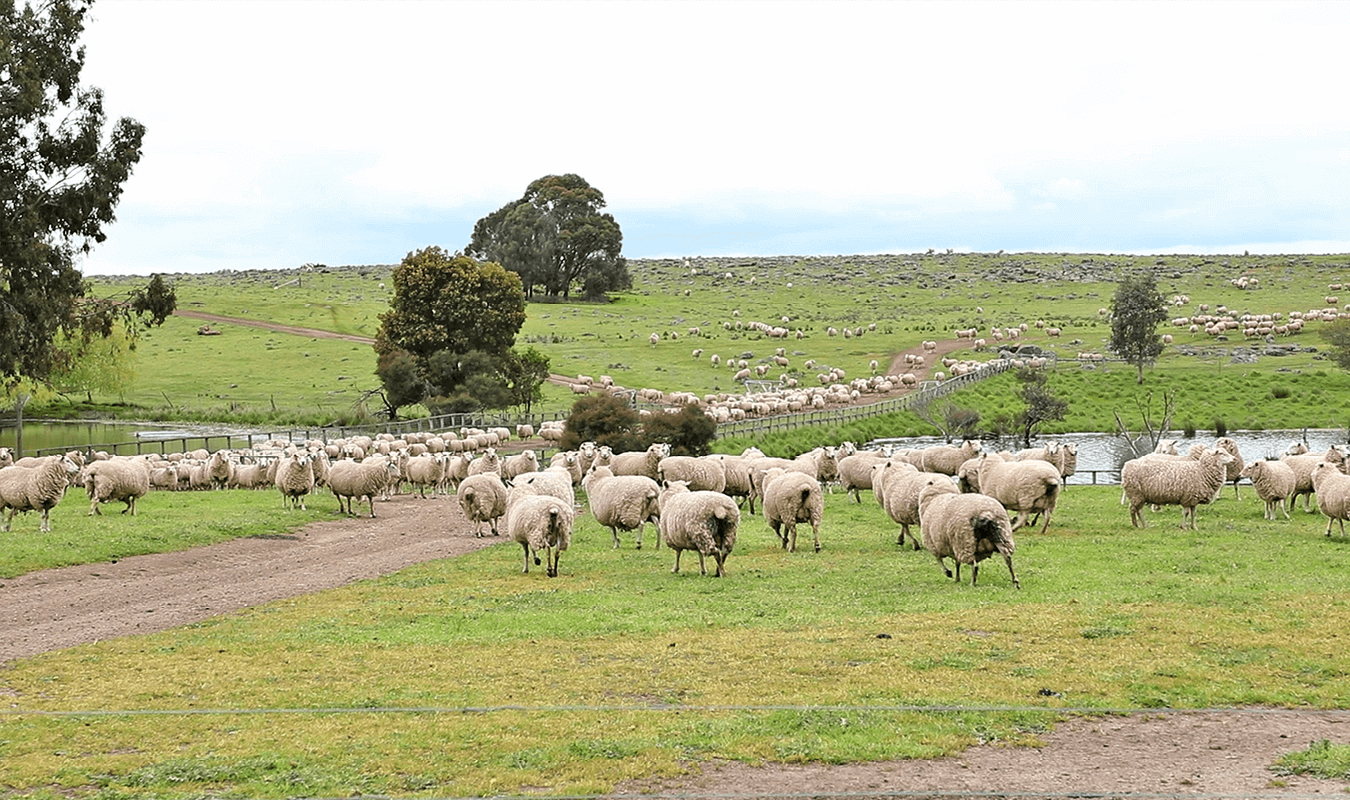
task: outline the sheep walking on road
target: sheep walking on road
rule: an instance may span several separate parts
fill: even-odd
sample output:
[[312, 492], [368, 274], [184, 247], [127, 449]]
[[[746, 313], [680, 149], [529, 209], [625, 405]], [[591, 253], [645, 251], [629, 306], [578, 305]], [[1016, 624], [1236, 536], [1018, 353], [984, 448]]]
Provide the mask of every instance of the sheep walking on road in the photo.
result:
[[301, 452], [283, 457], [278, 464], [275, 483], [283, 498], [283, 508], [307, 510], [304, 499], [315, 488], [315, 480], [311, 463], [313, 456], [307, 452]]
[[[1007, 565], [1014, 587], [1021, 589], [1011, 561], [1015, 546], [1007, 512], [997, 500], [979, 493], [960, 493], [950, 480], [930, 477], [919, 495], [920, 522], [924, 545], [933, 554], [944, 573], [959, 583], [961, 563], [972, 567], [971, 586], [977, 585], [979, 562], [997, 553], [1002, 555]], [[955, 563], [955, 575], [945, 564], [946, 557], [951, 557]]]
[[660, 516], [658, 526], [662, 540], [675, 552], [674, 573], [678, 573], [682, 550], [693, 550], [698, 554], [701, 574], [706, 576], [705, 556], [710, 556], [715, 562], [715, 577], [726, 576], [725, 561], [734, 548], [740, 517], [739, 509], [733, 499], [719, 492], [706, 490], [690, 491], [685, 481], [675, 481], [666, 484], [659, 496]]
[[498, 520], [506, 513], [507, 489], [496, 472], [487, 472], [469, 476], [460, 483], [457, 493], [458, 501], [465, 516], [475, 527], [475, 536], [480, 539], [483, 535], [481, 525], [484, 521], [490, 523], [492, 535], [499, 536]]
[[375, 517], [374, 499], [384, 493], [387, 487], [399, 480], [399, 467], [395, 461], [382, 457], [374, 460], [359, 462], [344, 460], [333, 463], [328, 474], [327, 485], [339, 501], [339, 513], [355, 516], [352, 503], [366, 500], [369, 505], [369, 517]]

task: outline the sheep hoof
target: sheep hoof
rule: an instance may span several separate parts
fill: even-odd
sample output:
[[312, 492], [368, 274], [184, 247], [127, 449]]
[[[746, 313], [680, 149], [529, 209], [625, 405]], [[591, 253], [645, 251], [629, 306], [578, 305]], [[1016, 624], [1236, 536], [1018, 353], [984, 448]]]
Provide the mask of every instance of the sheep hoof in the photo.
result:
[[533, 559], [534, 564], [537, 566], [541, 565], [542, 563], [541, 559], [539, 557], [535, 556]]

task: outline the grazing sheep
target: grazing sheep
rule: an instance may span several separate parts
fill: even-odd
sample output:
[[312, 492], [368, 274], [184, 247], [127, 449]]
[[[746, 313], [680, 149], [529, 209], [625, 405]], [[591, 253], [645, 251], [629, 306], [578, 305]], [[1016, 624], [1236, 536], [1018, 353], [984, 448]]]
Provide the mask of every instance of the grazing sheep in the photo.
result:
[[1271, 520], [1277, 519], [1277, 509], [1283, 512], [1286, 519], [1291, 519], [1285, 502], [1294, 492], [1296, 484], [1295, 474], [1288, 464], [1278, 460], [1259, 460], [1246, 464], [1240, 476], [1250, 478], [1257, 494], [1265, 504], [1264, 518]]
[[123, 502], [125, 506], [121, 513], [135, 515], [135, 501], [149, 493], [151, 464], [143, 458], [116, 458], [108, 460], [91, 462], [84, 470], [84, 486], [90, 501], [89, 515], [101, 515], [100, 504], [114, 500]]
[[307, 510], [303, 498], [314, 490], [315, 484], [314, 474], [312, 466], [312, 456], [307, 452], [299, 452], [280, 458], [274, 483], [283, 496], [283, 508]]
[[657, 442], [651, 445], [644, 451], [637, 451], [621, 453], [613, 456], [609, 468], [614, 476], [644, 476], [654, 481], [658, 479], [658, 468], [661, 460], [670, 456], [670, 444]]
[[339, 513], [355, 516], [352, 503], [363, 499], [368, 501], [371, 518], [375, 517], [374, 498], [383, 495], [389, 485], [398, 481], [400, 474], [397, 462], [387, 458], [380, 458], [360, 462], [345, 460], [334, 463], [329, 470], [327, 485], [339, 502]]
[[15, 513], [37, 510], [42, 512], [40, 532], [50, 532], [49, 512], [61, 500], [68, 485], [80, 471], [80, 467], [68, 456], [49, 456], [30, 467], [13, 465], [0, 468], [0, 511], [10, 510], [3, 524], [3, 531], [9, 532]]
[[950, 480], [930, 477], [919, 494], [920, 520], [924, 545], [936, 558], [940, 567], [949, 578], [954, 573], [946, 567], [945, 558], [952, 557], [955, 563], [955, 580], [960, 583], [960, 567], [963, 562], [972, 566], [971, 586], [975, 586], [978, 576], [979, 562], [996, 553], [1002, 555], [1008, 567], [1014, 587], [1021, 589], [1011, 561], [1015, 546], [1007, 512], [997, 500], [979, 493], [960, 494]]
[[510, 538], [521, 544], [524, 554], [524, 573], [528, 573], [531, 560], [537, 565], [541, 564], [539, 553], [544, 552], [546, 573], [550, 578], [558, 576], [558, 564], [561, 552], [567, 550], [570, 544], [574, 515], [573, 507], [550, 495], [527, 495], [515, 498], [505, 513], [507, 533]]
[[1350, 517], [1350, 477], [1340, 471], [1340, 465], [1332, 462], [1324, 461], [1317, 464], [1312, 473], [1312, 480], [1317, 498], [1319, 510], [1328, 518], [1326, 530], [1326, 535], [1330, 538], [1332, 522], [1336, 522], [1339, 526], [1341, 537], [1345, 537], [1344, 521]]
[[482, 538], [481, 522], [489, 522], [493, 536], [499, 536], [498, 521], [506, 512], [507, 488], [495, 472], [488, 472], [469, 476], [459, 484], [457, 498], [463, 512], [470, 522], [474, 523], [476, 537]]
[[1131, 521], [1135, 527], [1146, 527], [1141, 510], [1145, 503], [1156, 505], [1180, 505], [1182, 509], [1182, 528], [1195, 529], [1195, 509], [1198, 504], [1210, 503], [1226, 479], [1226, 467], [1234, 458], [1223, 450], [1204, 449], [1198, 459], [1160, 460], [1144, 456], [1124, 463], [1121, 473], [1122, 487], [1129, 501]]
[[[994, 498], [1009, 512], [1016, 511], [1017, 515], [1010, 528], [1014, 531], [1024, 525], [1031, 514], [1045, 514], [1041, 533], [1045, 533], [1057, 504], [1062, 482], [1059, 470], [1054, 464], [1041, 460], [1004, 462], [997, 454], [982, 453], [979, 457], [962, 466], [963, 479], [973, 484], [976, 491]], [[967, 472], [973, 462], [974, 472]]]
[[674, 573], [678, 573], [680, 557], [683, 550], [692, 550], [698, 553], [701, 574], [706, 575], [705, 556], [711, 556], [716, 563], [715, 577], [725, 577], [725, 561], [734, 548], [740, 517], [735, 501], [726, 495], [716, 491], [691, 491], [685, 481], [674, 481], [666, 484], [659, 496], [658, 502], [660, 515], [658, 525], [660, 536], [675, 553]]
[[796, 552], [796, 526], [798, 522], [809, 522], [812, 526], [815, 553], [821, 550], [819, 530], [823, 514], [823, 495], [818, 481], [813, 476], [794, 471], [786, 471], [775, 467], [765, 472], [763, 486], [763, 510], [767, 521], [782, 543], [782, 547], [791, 552]]
[[1334, 445], [1321, 454], [1306, 452], [1282, 456], [1281, 460], [1288, 464], [1295, 474], [1296, 482], [1295, 490], [1289, 501], [1291, 507], [1295, 504], [1300, 494], [1304, 499], [1304, 511], [1312, 514], [1311, 497], [1315, 490], [1311, 480], [1313, 469], [1323, 460], [1334, 464], [1344, 470], [1345, 457], [1343, 451]]
[[688, 489], [693, 492], [702, 491], [723, 492], [726, 486], [726, 475], [722, 461], [712, 457], [668, 456], [659, 462], [657, 470], [658, 483], [663, 484], [678, 481], [686, 483]]

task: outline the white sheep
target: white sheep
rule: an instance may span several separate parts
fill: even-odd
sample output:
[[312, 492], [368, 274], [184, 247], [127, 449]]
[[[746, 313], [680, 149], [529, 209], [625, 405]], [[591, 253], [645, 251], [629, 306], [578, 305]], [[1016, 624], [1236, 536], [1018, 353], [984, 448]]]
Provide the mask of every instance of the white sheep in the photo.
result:
[[614, 549], [620, 546], [618, 530], [636, 531], [636, 547], [641, 550], [643, 529], [647, 522], [657, 523], [659, 516], [659, 487], [654, 479], [641, 475], [615, 475], [609, 467], [592, 466], [582, 482], [594, 519], [601, 525], [609, 528], [612, 534]]
[[644, 451], [633, 451], [614, 455], [609, 465], [610, 471], [616, 476], [644, 476], [654, 481], [657, 480], [659, 463], [663, 459], [670, 456], [670, 444], [658, 442], [651, 445]]
[[3, 524], [3, 531], [9, 532], [15, 513], [36, 510], [43, 512], [39, 531], [50, 532], [49, 512], [61, 500], [68, 485], [80, 471], [79, 465], [68, 456], [50, 456], [39, 460], [32, 466], [20, 466], [16, 464], [0, 468], [0, 511], [10, 510]]
[[207, 460], [207, 472], [211, 487], [215, 489], [226, 489], [231, 481], [235, 467], [228, 450], [217, 450]]
[[924, 546], [933, 554], [944, 573], [953, 578], [953, 572], [946, 567], [945, 558], [952, 557], [955, 563], [955, 579], [959, 584], [961, 563], [972, 566], [971, 586], [975, 586], [978, 576], [979, 562], [996, 553], [1002, 555], [1008, 567], [1014, 587], [1021, 589], [1011, 561], [1015, 546], [1007, 512], [995, 499], [979, 493], [960, 494], [949, 478], [934, 477], [928, 480], [919, 495], [919, 512]]
[[1312, 514], [1311, 497], [1315, 490], [1312, 483], [1312, 472], [1318, 463], [1325, 461], [1335, 464], [1344, 470], [1345, 456], [1342, 450], [1334, 445], [1322, 453], [1312, 453], [1304, 452], [1292, 455], [1285, 455], [1280, 458], [1293, 470], [1296, 480], [1295, 490], [1289, 501], [1290, 507], [1294, 506], [1300, 494], [1304, 499], [1304, 511]]
[[481, 525], [484, 521], [490, 523], [492, 535], [499, 536], [498, 521], [506, 512], [507, 488], [495, 472], [488, 472], [469, 476], [460, 483], [457, 492], [457, 498], [465, 517], [475, 525], [475, 536], [479, 538], [483, 536]]
[[1225, 478], [1225, 482], [1233, 484], [1235, 500], [1240, 500], [1238, 486], [1245, 464], [1236, 441], [1227, 436], [1216, 439], [1215, 447], [1223, 450], [1233, 457], [1233, 461], [1227, 465]]
[[573, 507], [556, 498], [548, 495], [529, 495], [518, 497], [511, 503], [505, 514], [507, 535], [522, 546], [524, 553], [524, 573], [528, 573], [531, 559], [537, 565], [541, 565], [540, 552], [544, 553], [547, 576], [555, 578], [558, 574], [558, 562], [562, 551], [567, 550], [570, 544], [574, 515]]
[[1144, 504], [1182, 506], [1182, 528], [1195, 529], [1195, 509], [1197, 505], [1211, 502], [1226, 479], [1226, 467], [1234, 458], [1223, 450], [1205, 449], [1197, 459], [1157, 460], [1147, 457], [1130, 460], [1123, 465], [1121, 473], [1122, 488], [1129, 502], [1131, 521], [1135, 527], [1146, 527], [1141, 511]]
[[919, 451], [922, 455], [922, 463], [914, 463], [922, 471], [939, 473], [951, 476], [955, 476], [961, 465], [966, 461], [978, 455], [982, 448], [978, 441], [966, 440], [960, 446], [946, 445], [936, 445]]
[[487, 447], [482, 455], [468, 464], [468, 475], [470, 476], [487, 473], [494, 473], [501, 479], [501, 461], [494, 447]]
[[1291, 519], [1285, 502], [1294, 492], [1296, 484], [1295, 474], [1288, 464], [1278, 460], [1258, 460], [1246, 464], [1240, 476], [1250, 479], [1257, 494], [1265, 504], [1264, 518], [1271, 520], [1277, 519], [1277, 510], [1283, 512], [1286, 519]]
[[436, 488], [441, 485], [445, 477], [447, 460], [438, 455], [426, 454], [406, 457], [400, 460], [400, 476], [409, 482], [411, 486], [417, 490], [418, 496], [422, 499], [426, 498], [425, 490], [429, 487], [435, 492]]
[[960, 475], [963, 491], [968, 484], [973, 490], [994, 498], [1009, 512], [1018, 512], [1010, 528], [1015, 531], [1025, 524], [1030, 514], [1045, 515], [1041, 533], [1045, 533], [1057, 504], [1062, 484], [1060, 473], [1056, 466], [1046, 461], [1036, 459], [1006, 462], [996, 454], [983, 453], [960, 468]]
[[333, 464], [329, 470], [327, 485], [339, 502], [339, 512], [354, 516], [353, 503], [364, 499], [369, 503], [370, 517], [375, 517], [374, 506], [375, 498], [384, 494], [388, 486], [399, 479], [399, 469], [397, 463], [386, 457], [361, 462], [342, 460]]
[[685, 481], [671, 481], [663, 487], [658, 498], [659, 514], [658, 530], [662, 539], [675, 553], [674, 573], [678, 573], [680, 557], [683, 550], [692, 550], [698, 553], [701, 574], [706, 575], [705, 556], [711, 556], [715, 562], [715, 577], [726, 576], [725, 561], [734, 548], [740, 517], [739, 509], [731, 498], [717, 491], [691, 491]]
[[901, 527], [896, 544], [903, 546], [908, 535], [915, 551], [921, 547], [920, 537], [911, 533], [910, 525], [920, 525], [919, 504], [919, 495], [924, 487], [932, 480], [942, 478], [955, 485], [951, 477], [942, 473], [921, 471], [910, 462], [890, 460], [872, 480], [882, 482], [881, 493], [882, 505], [893, 521]]
[[754, 514], [754, 487], [752, 479], [750, 463], [756, 459], [764, 457], [764, 453], [757, 448], [749, 447], [739, 455], [725, 454], [716, 454], [710, 457], [721, 464], [724, 475], [723, 493], [734, 498], [745, 497], [748, 502], [748, 513]]
[[798, 522], [809, 522], [812, 528], [815, 553], [821, 550], [819, 531], [823, 515], [823, 495], [819, 482], [814, 476], [795, 471], [788, 471], [775, 467], [765, 472], [763, 480], [763, 512], [771, 528], [781, 541], [782, 547], [790, 552], [796, 552], [796, 526]]
[[513, 479], [508, 490], [508, 504], [514, 497], [526, 495], [545, 495], [555, 497], [565, 502], [571, 507], [575, 507], [575, 494], [572, 471], [566, 467], [552, 466], [541, 471], [524, 474]]
[[303, 498], [315, 489], [314, 471], [311, 463], [314, 458], [307, 452], [298, 452], [283, 457], [278, 461], [275, 483], [283, 498], [283, 508], [293, 509], [297, 507], [301, 510], [307, 510]]
[[836, 470], [841, 488], [857, 502], [861, 504], [861, 489], [873, 489], [873, 470], [875, 466], [885, 461], [887, 457], [881, 451], [863, 451], [846, 456], [838, 460]]
[[148, 494], [150, 486], [150, 463], [142, 458], [116, 458], [91, 463], [85, 468], [83, 483], [90, 501], [89, 515], [102, 514], [99, 506], [103, 503], [116, 500], [124, 503], [123, 515], [129, 513], [134, 516], [136, 500]]
[[685, 482], [689, 491], [702, 491], [723, 492], [726, 486], [726, 475], [722, 461], [713, 457], [667, 456], [657, 464], [657, 482], [662, 484], [678, 481]]
[[1312, 479], [1319, 509], [1328, 519], [1325, 534], [1330, 537], [1333, 520], [1339, 525], [1341, 537], [1345, 537], [1344, 521], [1350, 518], [1350, 477], [1340, 471], [1340, 465], [1333, 462], [1321, 461], [1315, 467], [1312, 474]]

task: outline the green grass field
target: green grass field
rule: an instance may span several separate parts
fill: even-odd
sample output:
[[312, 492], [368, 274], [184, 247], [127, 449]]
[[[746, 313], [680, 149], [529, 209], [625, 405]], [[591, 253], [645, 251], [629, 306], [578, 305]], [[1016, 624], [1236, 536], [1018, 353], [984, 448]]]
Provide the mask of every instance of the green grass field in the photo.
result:
[[[669, 550], [610, 549], [608, 532], [583, 515], [557, 580], [519, 572], [519, 551], [511, 544], [148, 636], [122, 638], [21, 660], [0, 675], [8, 706], [0, 720], [0, 780], [11, 797], [125, 797], [563, 794], [603, 793], [625, 778], [678, 774], [690, 760], [844, 762], [947, 755], [977, 742], [1030, 744], [1065, 711], [1250, 706], [1345, 708], [1350, 696], [1340, 612], [1350, 596], [1350, 540], [1324, 537], [1322, 517], [1296, 512], [1292, 521], [1266, 522], [1254, 497], [1200, 508], [1198, 531], [1179, 531], [1176, 509], [1150, 515], [1149, 529], [1131, 529], [1116, 487], [1069, 488], [1048, 534], [1020, 532], [1015, 562], [1023, 589], [1014, 589], [1001, 562], [986, 561], [976, 587], [945, 579], [929, 554], [895, 546], [896, 528], [870, 498], [858, 506], [839, 494], [828, 495], [821, 553], [784, 553], [761, 516], [746, 516], [724, 580], [671, 572]], [[156, 541], [182, 508], [210, 504], [216, 530], [258, 535], [258, 503], [274, 504], [273, 492], [244, 493], [226, 503], [212, 494], [148, 498], [134, 528], [123, 517], [87, 522], [78, 504], [59, 506], [54, 524], [68, 540], [115, 538], [105, 525], [152, 541], [114, 546], [122, 554], [166, 546]]]
[[[828, 497], [821, 553], [782, 553], [761, 517], [746, 517], [726, 580], [670, 574], [670, 552], [608, 548], [609, 534], [583, 515], [558, 579], [521, 574], [512, 544], [149, 636], [118, 639], [21, 660], [0, 673], [0, 783], [8, 797], [125, 798], [546, 795], [603, 793], [625, 778], [676, 774], [701, 759], [827, 763], [944, 755], [978, 742], [1032, 744], [1061, 714], [1146, 708], [1350, 707], [1343, 626], [1350, 542], [1323, 536], [1323, 518], [1297, 512], [1293, 521], [1266, 522], [1254, 497], [1200, 508], [1200, 531], [1179, 531], [1176, 509], [1150, 515], [1151, 528], [1133, 530], [1114, 486], [1069, 488], [1048, 534], [1019, 533], [1018, 592], [1000, 564], [987, 561], [977, 588], [945, 580], [928, 554], [896, 548], [894, 527], [876, 505]], [[1026, 340], [1065, 353], [1101, 351], [1110, 327], [1096, 312], [1110, 302], [1116, 270], [1155, 268], [1165, 294], [1190, 294], [1189, 315], [1205, 304], [1264, 314], [1318, 308], [1350, 269], [1347, 257], [1240, 258], [961, 254], [790, 262], [721, 258], [690, 275], [680, 262], [633, 262], [635, 288], [606, 305], [533, 303], [519, 341], [549, 354], [556, 373], [611, 374], [623, 386], [732, 392], [730, 372], [707, 365], [709, 353], [759, 359], [786, 345], [795, 364], [808, 359], [865, 375], [867, 363], [962, 327], [1031, 324]], [[369, 347], [226, 326], [222, 337], [195, 337], [196, 321], [177, 318], [141, 339], [135, 386], [101, 404], [124, 416], [304, 421], [348, 413], [375, 384]], [[1177, 329], [1175, 342], [1139, 388], [1129, 367], [1060, 365], [1050, 386], [1070, 402], [1070, 417], [1047, 431], [1113, 430], [1115, 412], [1134, 425], [1146, 396], [1176, 390], [1175, 428], [1343, 427], [1350, 423], [1350, 377], [1321, 357], [1316, 325], [1286, 340], [1300, 352], [1248, 362], [1222, 343]], [[82, 502], [65, 502], [54, 511], [55, 536], [0, 534], [0, 564], [16, 572], [286, 530], [268, 492], [149, 498], [134, 527], [118, 516], [90, 519]], [[239, 273], [175, 277], [181, 307], [370, 336], [388, 302], [389, 267], [304, 273]], [[910, 414], [753, 441], [721, 440], [719, 450], [754, 444], [785, 454], [822, 442], [934, 433]], [[1016, 383], [1007, 375], [952, 396], [989, 420], [1016, 408]], [[1343, 745], [1290, 742], [1290, 761], [1332, 774], [1346, 759]], [[746, 332], [744, 322], [788, 319], [805, 337], [784, 343]], [[860, 338], [828, 337], [826, 328], [875, 326]], [[1037, 318], [1065, 330], [1057, 341], [1035, 332]], [[1231, 278], [1259, 276], [1261, 289], [1238, 290]], [[572, 396], [550, 389], [550, 407], [565, 410]]]

